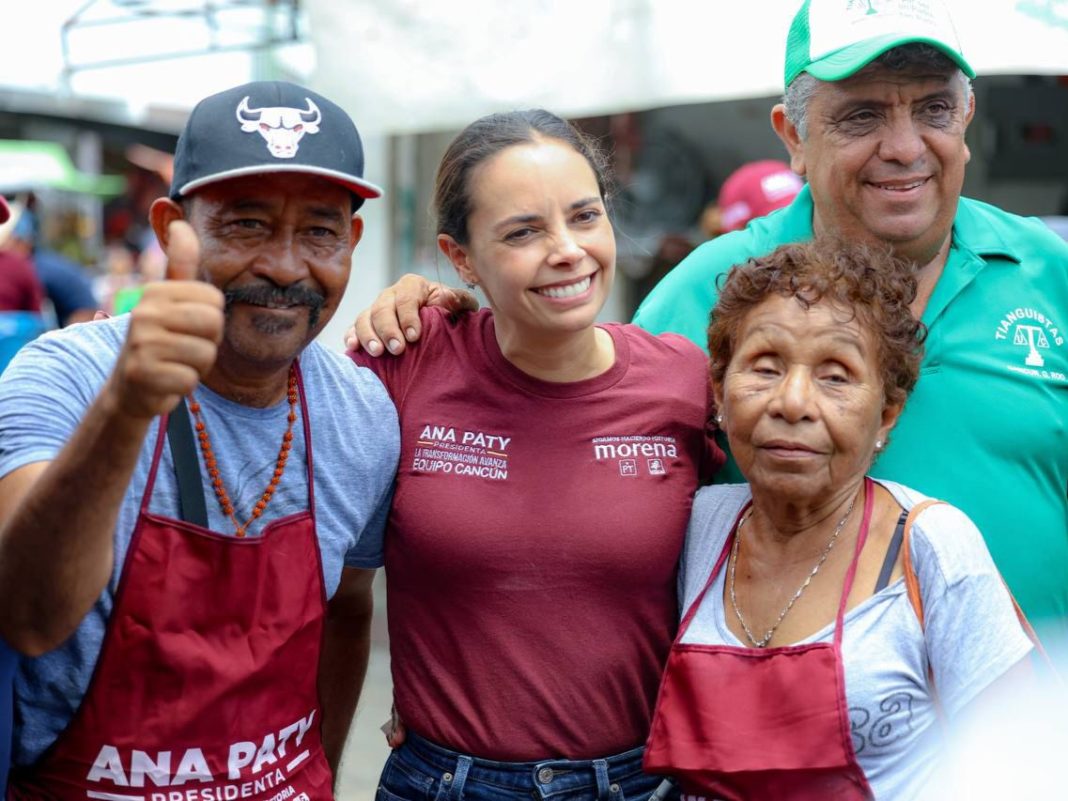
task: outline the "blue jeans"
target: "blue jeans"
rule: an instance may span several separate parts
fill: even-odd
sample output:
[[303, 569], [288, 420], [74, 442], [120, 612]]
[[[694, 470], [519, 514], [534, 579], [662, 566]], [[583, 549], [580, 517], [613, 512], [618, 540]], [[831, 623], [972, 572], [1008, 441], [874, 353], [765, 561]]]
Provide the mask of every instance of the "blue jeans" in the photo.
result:
[[[646, 801], [661, 783], [662, 778], [643, 773], [641, 768], [642, 748], [596, 760], [545, 760], [537, 762], [500, 762], [471, 757], [441, 747], [409, 731], [404, 744], [392, 752], [383, 769], [375, 801], [495, 801], [545, 799], [549, 801]], [[673, 791], [666, 798], [677, 799], [677, 793]]]

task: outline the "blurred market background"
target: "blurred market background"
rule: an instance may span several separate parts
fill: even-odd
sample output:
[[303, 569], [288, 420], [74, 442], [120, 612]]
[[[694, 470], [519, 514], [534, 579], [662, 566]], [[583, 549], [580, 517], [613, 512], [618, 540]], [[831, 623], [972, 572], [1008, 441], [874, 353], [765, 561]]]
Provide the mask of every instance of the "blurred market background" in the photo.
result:
[[[610, 150], [620, 185], [613, 209], [619, 238], [620, 274], [604, 319], [626, 320], [649, 288], [695, 246], [720, 231], [716, 196], [726, 176], [745, 162], [785, 156], [768, 123], [768, 111], [780, 92], [784, 40], [797, 0], [726, 3], [671, 0], [340, 0], [40, 0], [8, 20], [0, 74], [0, 191], [13, 203], [16, 218], [0, 231], [0, 252], [33, 259], [47, 296], [41, 313], [0, 310], [0, 357], [41, 330], [84, 318], [97, 308], [120, 313], [136, 303], [140, 285], [161, 275], [162, 256], [146, 221], [147, 206], [169, 186], [172, 150], [190, 107], [207, 94], [253, 79], [286, 79], [309, 85], [344, 106], [355, 117], [365, 141], [368, 178], [386, 188], [385, 199], [365, 205], [366, 233], [356, 252], [353, 277], [340, 312], [322, 336], [326, 345], [340, 349], [343, 330], [380, 289], [408, 270], [454, 282], [434, 246], [429, 206], [434, 168], [449, 139], [468, 121], [492, 111], [541, 105], [571, 118]], [[967, 136], [972, 153], [964, 193], [1018, 213], [1040, 216], [1068, 237], [1068, 0], [949, 0], [965, 52], [980, 76], [975, 85], [978, 111]], [[340, 799], [368, 801], [387, 750], [378, 728], [389, 713], [390, 689], [385, 619], [378, 615], [367, 685], [344, 763]]]

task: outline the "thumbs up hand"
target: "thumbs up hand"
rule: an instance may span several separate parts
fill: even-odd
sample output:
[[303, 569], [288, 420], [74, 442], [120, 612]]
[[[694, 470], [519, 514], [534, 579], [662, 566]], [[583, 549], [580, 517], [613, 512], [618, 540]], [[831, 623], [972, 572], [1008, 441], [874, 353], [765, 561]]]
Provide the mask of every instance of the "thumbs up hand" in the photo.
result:
[[138, 305], [133, 309], [126, 339], [107, 387], [122, 414], [147, 420], [170, 411], [214, 366], [224, 327], [224, 297], [220, 290], [208, 283], [196, 280], [199, 266], [199, 242], [192, 227], [183, 220], [174, 220], [168, 225], [165, 249], [168, 260], [165, 280], [148, 285]]
[[168, 261], [165, 273], [166, 281], [196, 281], [199, 258], [199, 242], [191, 225], [183, 220], [174, 220], [168, 224], [168, 241], [165, 250]]

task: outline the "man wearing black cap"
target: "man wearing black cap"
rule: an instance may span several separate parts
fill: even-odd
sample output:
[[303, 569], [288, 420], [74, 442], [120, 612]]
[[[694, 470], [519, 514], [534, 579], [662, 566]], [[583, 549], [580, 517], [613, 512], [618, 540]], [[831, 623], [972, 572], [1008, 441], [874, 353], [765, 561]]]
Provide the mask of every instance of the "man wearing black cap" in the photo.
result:
[[48, 335], [20, 353], [0, 384], [0, 634], [24, 654], [16, 680], [16, 727], [10, 792], [14, 798], [72, 798], [204, 801], [332, 797], [332, 778], [366, 668], [373, 570], [380, 564], [382, 529], [398, 453], [397, 421], [391, 400], [372, 375], [312, 341], [338, 307], [363, 224], [355, 210], [380, 190], [364, 180], [361, 140], [349, 116], [329, 100], [293, 84], [260, 82], [221, 92], [197, 104], [178, 143], [171, 195], [154, 202], [150, 220], [168, 256], [167, 280], [150, 286], [133, 314]]

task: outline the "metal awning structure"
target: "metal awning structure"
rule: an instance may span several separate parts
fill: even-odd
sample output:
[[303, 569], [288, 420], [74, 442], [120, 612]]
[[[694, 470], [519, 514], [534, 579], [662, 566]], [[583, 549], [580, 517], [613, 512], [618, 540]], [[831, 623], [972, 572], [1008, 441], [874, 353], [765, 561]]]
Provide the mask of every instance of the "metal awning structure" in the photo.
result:
[[[264, 50], [301, 41], [300, 22], [300, 0], [87, 0], [62, 26], [63, 79], [68, 85], [72, 74], [83, 71], [227, 52]], [[112, 35], [119, 29], [127, 43], [121, 57], [99, 58], [99, 48], [93, 48], [93, 36], [105, 30]], [[91, 56], [80, 55], [82, 51], [95, 54]], [[167, 30], [173, 35], [160, 35]]]
[[[446, 3], [435, 0], [303, 0], [318, 61], [314, 84], [324, 93], [343, 102], [364, 129], [395, 133], [456, 129], [484, 113], [537, 104], [573, 117], [690, 103], [772, 95], [782, 92], [782, 68], [787, 30], [800, 0], [762, 0], [732, 4], [695, 0], [456, 0]], [[980, 74], [1068, 74], [1068, 0], [947, 0], [967, 57]], [[857, 0], [858, 4], [878, 7], [882, 0]]]
[[57, 142], [13, 140], [0, 140], [0, 194], [12, 194], [50, 189], [102, 196], [119, 195], [125, 188], [124, 177], [116, 175], [93, 175], [78, 170], [72, 162], [65, 148]]

